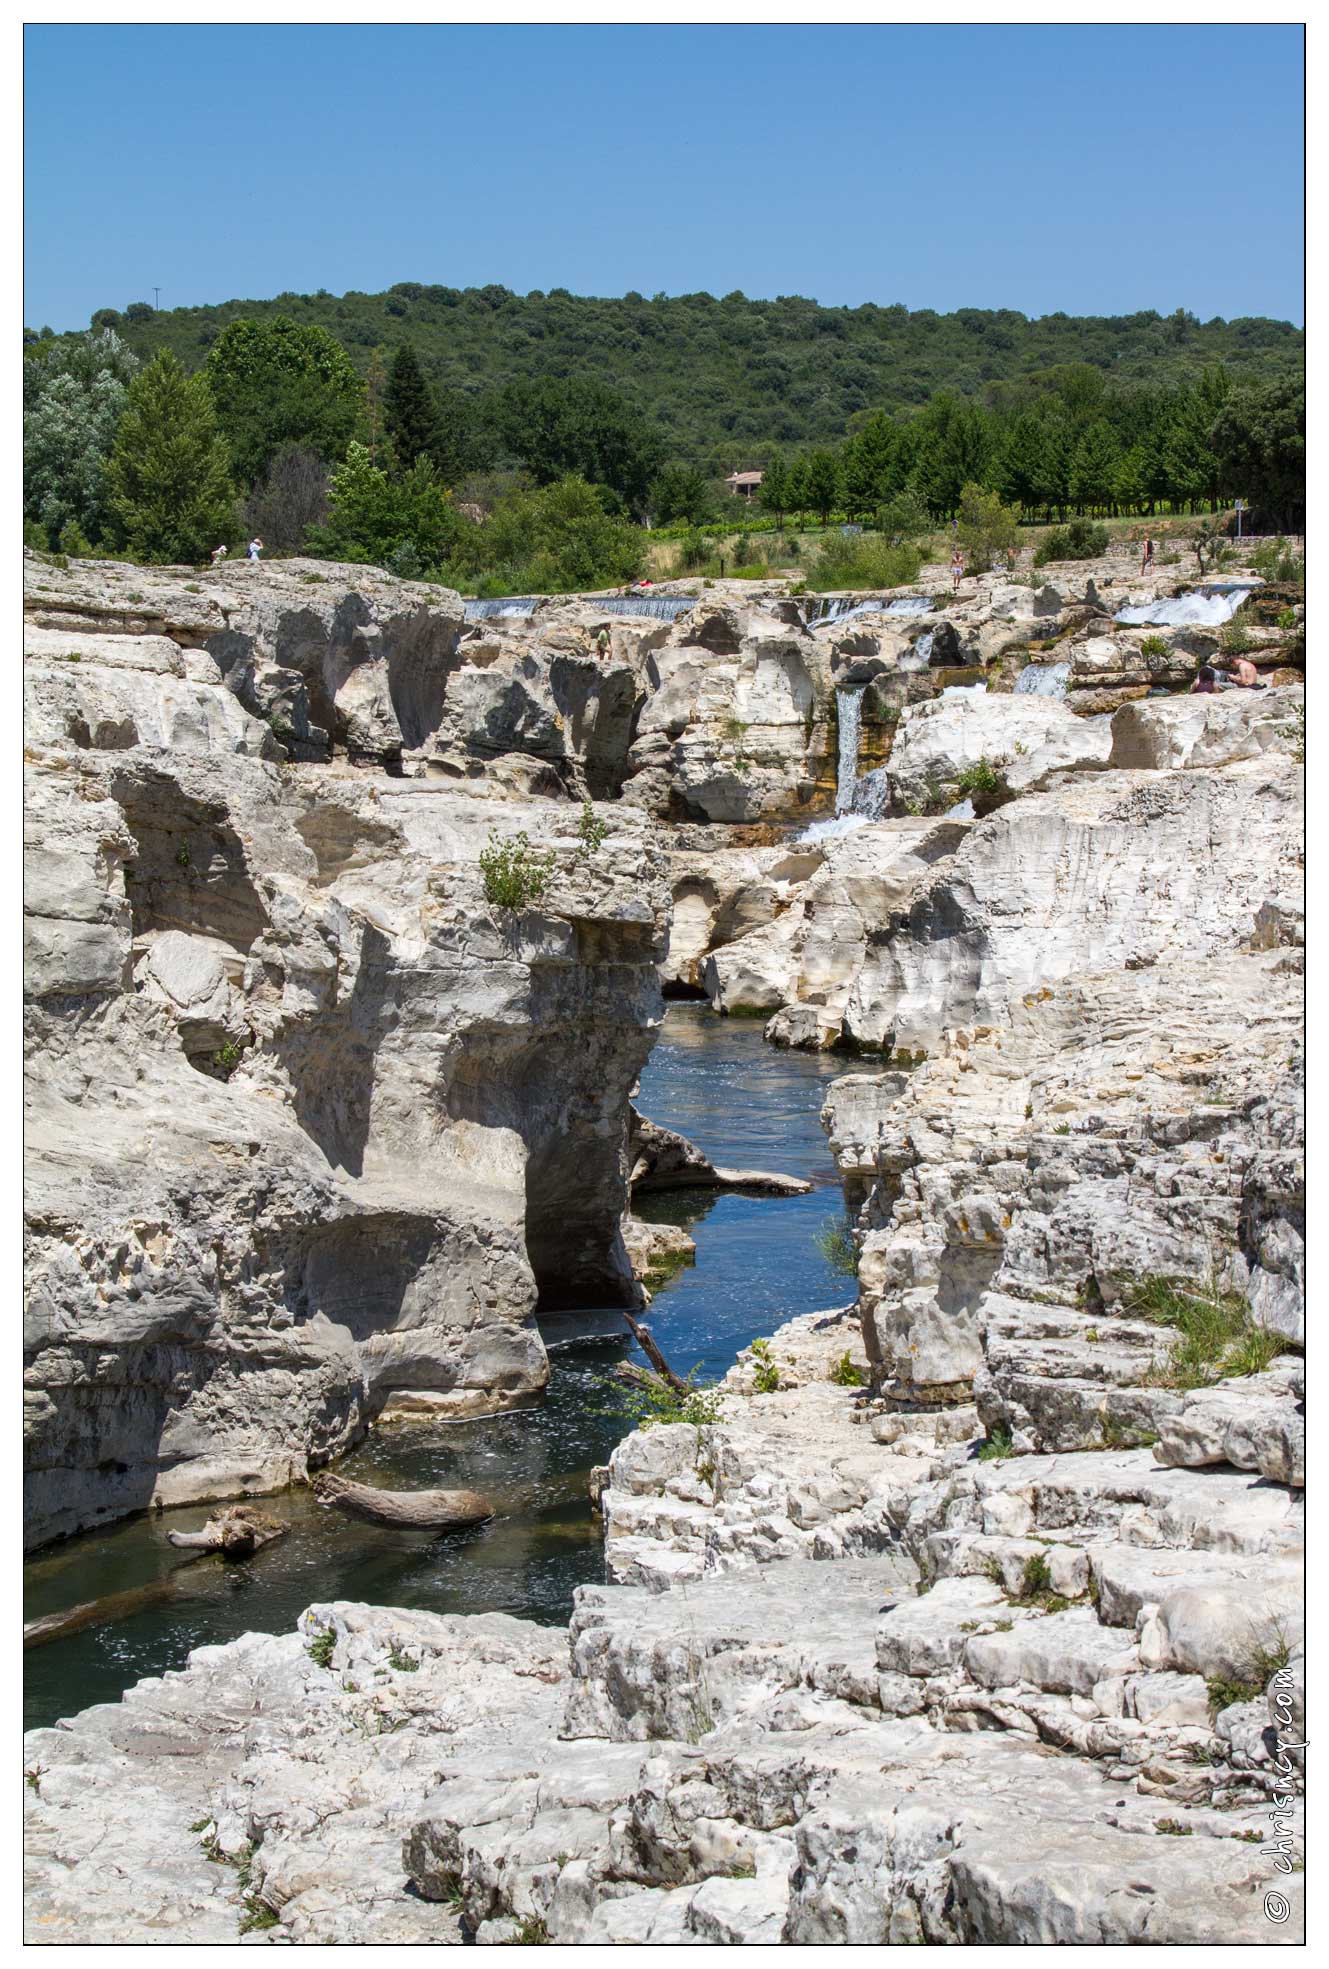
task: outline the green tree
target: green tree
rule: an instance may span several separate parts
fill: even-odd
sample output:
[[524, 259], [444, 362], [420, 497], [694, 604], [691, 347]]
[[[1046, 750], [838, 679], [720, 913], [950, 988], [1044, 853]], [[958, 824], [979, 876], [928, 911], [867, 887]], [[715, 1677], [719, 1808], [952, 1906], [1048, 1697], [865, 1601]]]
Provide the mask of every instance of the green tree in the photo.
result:
[[775, 454], [766, 465], [758, 495], [759, 504], [764, 512], [774, 515], [778, 526], [783, 529], [785, 513], [790, 504], [788, 470], [779, 454]]
[[310, 551], [333, 559], [397, 566], [397, 571], [417, 573], [437, 568], [474, 528], [456, 511], [428, 456], [419, 457], [409, 470], [393, 478], [372, 460], [367, 447], [352, 441], [343, 464], [332, 472], [328, 492], [328, 518], [322, 526], [312, 528], [307, 536]]
[[884, 506], [902, 490], [905, 478], [901, 427], [883, 411], [877, 411], [845, 443], [842, 460], [845, 507], [851, 517], [861, 518]]
[[574, 476], [535, 491], [516, 491], [497, 504], [484, 527], [472, 527], [460, 537], [451, 578], [463, 580], [497, 580], [497, 592], [565, 592], [594, 589], [631, 580], [640, 573], [644, 555], [643, 532], [627, 520], [607, 513], [596, 488]]
[[238, 517], [227, 446], [220, 433], [208, 384], [202, 373], [188, 377], [170, 349], [162, 351], [130, 384], [126, 406], [119, 422], [108, 469], [109, 506], [132, 556], [143, 561], [196, 563], [217, 544], [234, 538]]
[[396, 351], [389, 369], [383, 398], [385, 430], [393, 445], [398, 463], [403, 470], [411, 468], [421, 456], [429, 456], [436, 464], [440, 443], [438, 409], [413, 347], [403, 342]]
[[363, 409], [364, 390], [344, 349], [331, 333], [313, 323], [299, 323], [281, 314], [268, 319], [240, 318], [228, 324], [214, 343], [204, 367], [222, 432], [228, 443], [235, 468], [246, 484], [258, 479], [279, 449], [292, 445], [314, 450], [329, 461], [340, 456], [356, 428]]
[[1116, 433], [1105, 419], [1099, 418], [1085, 428], [1078, 439], [1071, 459], [1069, 488], [1073, 501], [1081, 508], [1101, 509], [1113, 503], [1121, 452]]
[[1019, 509], [1013, 506], [1004, 506], [996, 493], [971, 482], [962, 489], [959, 505], [958, 537], [970, 572], [984, 571], [991, 567], [993, 560], [1018, 544]]
[[714, 517], [716, 503], [710, 487], [700, 470], [695, 467], [675, 460], [662, 467], [650, 490], [649, 503], [655, 525], [667, 525], [676, 520], [684, 520], [693, 525], [700, 525]]
[[43, 527], [52, 546], [68, 526], [76, 525], [87, 539], [99, 539], [105, 522], [105, 475], [115, 430], [128, 398], [128, 386], [140, 365], [113, 331], [106, 330], [55, 341], [24, 361], [24, 518]]
[[915, 474], [918, 487], [934, 515], [948, 518], [955, 514], [965, 484], [986, 483], [993, 436], [985, 412], [951, 392], [942, 392], [930, 405], [919, 421], [922, 428]]
[[1248, 499], [1261, 530], [1301, 533], [1305, 526], [1305, 391], [1300, 385], [1289, 382], [1262, 388], [1239, 387], [1226, 399], [1211, 428], [1210, 442], [1228, 492]]
[[496, 433], [514, 460], [525, 465], [541, 485], [571, 476], [612, 487], [637, 511], [643, 510], [650, 485], [662, 463], [664, 447], [658, 432], [631, 402], [598, 381], [578, 377], [566, 382], [545, 378], [537, 383], [515, 385], [503, 392], [493, 410]]
[[820, 449], [810, 454], [805, 463], [807, 501], [825, 525], [841, 497], [841, 477], [839, 460], [833, 451]]

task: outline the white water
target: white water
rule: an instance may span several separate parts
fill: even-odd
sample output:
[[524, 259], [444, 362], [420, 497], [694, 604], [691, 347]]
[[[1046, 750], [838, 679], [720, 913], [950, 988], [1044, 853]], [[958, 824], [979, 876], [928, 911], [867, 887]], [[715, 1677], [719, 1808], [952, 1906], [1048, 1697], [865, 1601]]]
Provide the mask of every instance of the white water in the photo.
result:
[[850, 812], [811, 824], [796, 837], [795, 845], [818, 845], [824, 842], [840, 838], [870, 823], [870, 817], [864, 814]]
[[585, 597], [606, 613], [619, 615], [653, 617], [670, 621], [696, 606], [696, 598], [688, 596], [641, 595], [618, 597]]
[[853, 788], [857, 774], [857, 763], [861, 732], [863, 698], [866, 687], [861, 685], [856, 688], [847, 688], [837, 693], [838, 743], [836, 814], [846, 813], [851, 809]]
[[942, 689], [940, 696], [945, 698], [976, 693], [987, 693], [987, 683], [981, 679], [968, 685], [957, 685], [947, 686]]
[[856, 603], [851, 596], [825, 598], [806, 606], [804, 614], [805, 627], [811, 628], [830, 623], [841, 623], [867, 614], [883, 614], [897, 618], [910, 618], [931, 613], [932, 603], [929, 597], [912, 596], [898, 597], [889, 600], [869, 599]]
[[1218, 627], [1227, 623], [1260, 582], [1251, 581], [1239, 584], [1210, 584], [1172, 599], [1160, 598], [1145, 604], [1125, 607], [1117, 613], [1115, 620], [1123, 625], [1185, 626]]
[[528, 616], [534, 611], [540, 598], [531, 597], [468, 600], [464, 605], [464, 617], [469, 621]]
[[1021, 672], [1015, 686], [1015, 694], [1032, 694], [1060, 698], [1065, 698], [1071, 667], [1069, 661], [1047, 664], [1029, 664]]
[[902, 653], [898, 660], [899, 670], [906, 672], [918, 672], [928, 669], [936, 632], [928, 631], [920, 635], [910, 649]]

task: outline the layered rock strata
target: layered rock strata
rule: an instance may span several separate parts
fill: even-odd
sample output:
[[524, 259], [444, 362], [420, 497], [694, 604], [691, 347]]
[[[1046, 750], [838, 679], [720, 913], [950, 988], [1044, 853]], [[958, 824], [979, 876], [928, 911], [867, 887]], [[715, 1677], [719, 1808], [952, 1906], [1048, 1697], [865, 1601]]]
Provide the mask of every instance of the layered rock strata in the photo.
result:
[[[25, 1332], [29, 1537], [35, 1542], [140, 1506], [276, 1489], [343, 1450], [392, 1401], [463, 1415], [533, 1397], [548, 1375], [534, 1306], [629, 1304], [636, 1292], [618, 1227], [625, 1206], [627, 1097], [657, 1031], [667, 897], [641, 816], [611, 809], [606, 843], [588, 847], [570, 803], [503, 801], [417, 779], [274, 761], [272, 730], [247, 712], [203, 647], [174, 643], [169, 612], [145, 635], [106, 628], [60, 654], [40, 627], [29, 660], [26, 911], [28, 1300]], [[531, 834], [549, 864], [539, 901], [516, 911], [486, 902], [479, 861], [490, 836]], [[455, 628], [445, 597], [438, 635]]]

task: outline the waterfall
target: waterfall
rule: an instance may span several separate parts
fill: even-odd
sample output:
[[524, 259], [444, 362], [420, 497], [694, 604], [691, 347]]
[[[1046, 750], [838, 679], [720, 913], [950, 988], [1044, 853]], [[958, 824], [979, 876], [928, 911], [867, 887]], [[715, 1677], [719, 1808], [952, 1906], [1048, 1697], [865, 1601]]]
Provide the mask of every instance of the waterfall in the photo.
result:
[[856, 688], [847, 688], [837, 693], [838, 745], [836, 811], [838, 815], [850, 811], [856, 772], [861, 730], [863, 700], [866, 687], [861, 685]]
[[1114, 618], [1116, 622], [1127, 625], [1220, 627], [1228, 622], [1259, 582], [1252, 581], [1243, 583], [1210, 583], [1172, 599], [1158, 598], [1150, 602], [1121, 609]]
[[1015, 694], [1032, 694], [1060, 698], [1065, 698], [1071, 667], [1067, 660], [1048, 664], [1029, 664], [1021, 672], [1015, 686]]
[[916, 672], [926, 670], [929, 666], [935, 635], [935, 631], [927, 631], [919, 636], [911, 648], [901, 654], [898, 664], [899, 669], [906, 672]]
[[582, 598], [608, 614], [651, 617], [672, 621], [680, 615], [696, 606], [696, 597], [646, 594], [617, 597], [588, 597]]
[[467, 621], [475, 621], [528, 616], [534, 611], [540, 598], [534, 597], [507, 598], [472, 600], [464, 603], [464, 616]]
[[888, 599], [872, 598], [855, 602], [852, 596], [822, 597], [806, 605], [803, 614], [804, 626], [810, 629], [828, 623], [841, 623], [867, 614], [883, 614], [898, 618], [919, 616], [933, 611], [930, 597], [910, 596]]
[[794, 846], [815, 846], [829, 840], [838, 839], [870, 823], [868, 816], [855, 813], [844, 813], [833, 818], [812, 823], [797, 836]]
[[530, 616], [541, 602], [550, 600], [586, 603], [609, 615], [653, 617], [670, 621], [696, 606], [696, 597], [648, 594], [624, 596], [511, 597], [467, 601], [464, 605], [465, 620], [476, 621]]
[[856, 779], [851, 793], [850, 811], [853, 816], [872, 822], [886, 817], [890, 796], [889, 774], [886, 767], [879, 767]]

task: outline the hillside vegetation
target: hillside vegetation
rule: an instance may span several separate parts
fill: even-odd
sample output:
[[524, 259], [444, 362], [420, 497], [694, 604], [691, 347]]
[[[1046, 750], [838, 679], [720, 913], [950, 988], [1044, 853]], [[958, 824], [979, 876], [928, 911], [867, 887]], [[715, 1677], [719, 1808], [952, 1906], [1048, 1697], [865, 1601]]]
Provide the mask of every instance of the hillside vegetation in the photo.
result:
[[760, 302], [741, 295], [579, 297], [559, 289], [520, 295], [496, 285], [461, 290], [406, 281], [381, 294], [294, 294], [155, 313], [143, 302], [98, 311], [92, 325], [114, 328], [141, 360], [170, 347], [188, 371], [200, 367], [229, 322], [282, 315], [329, 330], [363, 376], [377, 347], [410, 342], [430, 383], [476, 399], [514, 384], [586, 374], [630, 394], [659, 432], [665, 450], [715, 472], [765, 463], [768, 450], [840, 439], [857, 412], [917, 409], [943, 389], [999, 407], [1027, 396], [1031, 379], [1068, 364], [1090, 364], [1114, 382], [1174, 388], [1197, 381], [1206, 366], [1223, 362], [1238, 382], [1301, 378], [1304, 334], [1289, 323], [1260, 318], [1201, 322], [1185, 311], [1082, 318], [1059, 313], [1033, 319], [1015, 311], [966, 308], [947, 315], [895, 306], [826, 307], [798, 295]]

